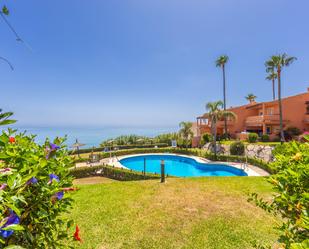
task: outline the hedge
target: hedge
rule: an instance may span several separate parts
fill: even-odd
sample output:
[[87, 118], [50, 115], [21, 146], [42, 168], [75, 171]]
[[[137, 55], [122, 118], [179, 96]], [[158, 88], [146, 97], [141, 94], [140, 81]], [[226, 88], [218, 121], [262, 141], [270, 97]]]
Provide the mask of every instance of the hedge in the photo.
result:
[[[120, 150], [130, 149], [139, 148], [154, 148], [155, 146], [159, 148], [166, 147], [170, 146], [166, 143], [156, 143], [154, 144], [144, 144], [124, 145], [113, 145], [112, 148], [117, 148]], [[74, 155], [78, 153], [80, 154], [94, 152], [103, 152], [105, 148], [110, 148], [107, 146], [105, 147], [90, 148], [84, 149], [79, 149], [79, 151], [71, 151], [70, 155]]]
[[83, 167], [71, 169], [71, 175], [75, 177], [76, 178], [83, 178], [93, 176], [102, 176], [113, 179], [123, 181], [139, 180], [152, 179], [156, 179], [160, 178], [160, 175], [156, 174], [152, 174], [146, 173], [145, 175], [141, 172], [118, 168], [106, 165], [98, 165], [100, 166]]
[[[135, 154], [152, 153], [171, 153], [188, 155], [192, 155], [202, 157], [214, 161], [237, 162], [245, 163], [246, 162], [261, 168], [271, 174], [276, 173], [275, 169], [272, 165], [272, 163], [267, 163], [260, 159], [242, 156], [228, 155], [219, 155], [215, 158], [214, 154], [207, 153], [206, 151], [199, 149], [184, 149], [174, 148], [168, 147], [170, 148], [159, 148], [139, 149], [121, 150], [113, 152], [113, 155], [118, 156]], [[100, 153], [101, 158], [107, 158], [111, 155], [108, 153]], [[81, 158], [74, 161], [76, 162], [84, 162], [89, 160], [86, 158]]]

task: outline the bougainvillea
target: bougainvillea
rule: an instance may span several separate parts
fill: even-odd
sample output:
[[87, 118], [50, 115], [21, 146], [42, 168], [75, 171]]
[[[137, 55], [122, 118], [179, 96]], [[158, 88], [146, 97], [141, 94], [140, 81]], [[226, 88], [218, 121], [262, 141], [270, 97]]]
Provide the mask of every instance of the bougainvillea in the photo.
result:
[[[250, 200], [255, 202], [258, 206], [271, 213], [282, 218], [282, 224], [277, 227], [281, 233], [278, 241], [280, 248], [287, 249], [309, 249], [309, 142], [301, 143], [293, 141], [279, 146], [274, 151], [275, 161], [272, 165], [277, 168], [278, 173], [270, 177], [269, 181], [272, 185], [275, 193], [271, 202], [265, 201], [256, 194], [252, 194]], [[263, 246], [259, 245], [258, 248], [271, 248], [271, 246]], [[309, 141], [309, 136], [305, 134], [306, 141]]]
[[69, 174], [69, 168], [72, 167], [72, 161], [63, 143], [64, 139], [57, 138], [51, 143], [47, 139], [44, 145], [40, 145], [34, 142], [34, 136], [28, 136], [24, 134], [18, 134], [14, 131], [9, 129], [7, 132], [3, 132], [0, 136], [0, 245], [0, 249], [14, 245], [21, 246], [20, 248], [64, 248], [74, 240], [74, 232], [73, 221], [65, 219], [65, 213], [69, 211], [73, 201], [69, 193], [72, 189], [72, 178]]

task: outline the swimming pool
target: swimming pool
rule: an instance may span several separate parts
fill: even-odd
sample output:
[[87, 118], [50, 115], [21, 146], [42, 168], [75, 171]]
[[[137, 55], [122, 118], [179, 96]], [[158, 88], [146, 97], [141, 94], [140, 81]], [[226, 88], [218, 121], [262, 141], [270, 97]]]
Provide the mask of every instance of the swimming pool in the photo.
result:
[[205, 163], [197, 162], [195, 159], [183, 156], [175, 155], [139, 155], [137, 156], [132, 156], [119, 160], [120, 164], [130, 169], [138, 171], [144, 171], [144, 162], [146, 162], [146, 172], [151, 173], [160, 173], [160, 165], [162, 159], [165, 163], [165, 173], [172, 176], [183, 177], [213, 176], [248, 176], [243, 170], [230, 166], [222, 164], [209, 163]]

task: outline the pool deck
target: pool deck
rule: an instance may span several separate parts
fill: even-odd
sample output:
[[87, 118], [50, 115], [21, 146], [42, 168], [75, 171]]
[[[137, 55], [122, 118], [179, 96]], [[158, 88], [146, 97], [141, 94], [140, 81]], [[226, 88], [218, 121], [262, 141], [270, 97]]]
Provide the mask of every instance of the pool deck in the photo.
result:
[[125, 158], [147, 155], [172, 155], [185, 157], [193, 159], [198, 162], [201, 163], [213, 163], [227, 165], [234, 167], [238, 169], [244, 170], [247, 175], [250, 176], [269, 176], [269, 173], [262, 169], [256, 166], [248, 164], [243, 163], [227, 162], [215, 161], [211, 161], [207, 159], [195, 156], [179, 154], [169, 153], [146, 153], [142, 154], [139, 154], [127, 155], [109, 158], [102, 159], [100, 162], [91, 164], [83, 163], [77, 163], [75, 167], [97, 166], [95, 165], [107, 164], [115, 167], [127, 169], [126, 167], [122, 165], [119, 161]]

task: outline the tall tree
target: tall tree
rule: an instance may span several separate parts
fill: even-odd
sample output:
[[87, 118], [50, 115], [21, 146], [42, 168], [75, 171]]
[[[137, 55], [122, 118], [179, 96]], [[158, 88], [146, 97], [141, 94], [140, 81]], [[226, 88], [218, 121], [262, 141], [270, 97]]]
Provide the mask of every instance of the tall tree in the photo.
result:
[[[225, 64], [228, 62], [229, 58], [227, 55], [222, 55], [217, 59], [215, 63], [216, 63], [216, 67], [218, 67], [222, 68], [223, 78], [223, 106], [225, 112], [226, 110], [226, 85], [225, 68]], [[225, 117], [224, 119], [224, 132], [226, 136], [227, 134], [227, 121]]]
[[278, 83], [278, 102], [279, 106], [280, 126], [280, 140], [282, 144], [285, 141], [283, 127], [283, 114], [282, 110], [281, 91], [281, 73], [283, 68], [288, 66], [294, 62], [297, 58], [295, 57], [290, 57], [285, 53], [283, 54], [275, 55], [270, 58], [269, 60], [265, 62], [266, 70], [268, 72], [276, 71], [277, 75]]
[[192, 126], [192, 122], [181, 122], [179, 125], [181, 129], [179, 131], [180, 136], [184, 139], [186, 144], [186, 148], [188, 148], [188, 144], [191, 139], [192, 139], [193, 135]]
[[273, 100], [277, 99], [276, 98], [275, 91], [275, 81], [277, 78], [277, 73], [273, 71], [275, 70], [273, 69], [269, 69], [270, 71], [269, 75], [266, 77], [266, 79], [272, 81], [272, 86]]
[[251, 93], [249, 94], [245, 97], [250, 103], [256, 101], [254, 100], [258, 97]]
[[15, 120], [9, 119], [13, 114], [13, 112], [3, 112], [1, 108], [0, 111], [0, 126], [11, 124], [15, 123], [17, 121]]
[[214, 102], [210, 102], [206, 104], [206, 109], [207, 113], [204, 115], [207, 116], [211, 124], [211, 130], [213, 137], [213, 147], [215, 155], [215, 158], [217, 155], [216, 141], [217, 139], [217, 122], [223, 119], [225, 120], [228, 118], [236, 119], [237, 117], [235, 113], [231, 111], [222, 110], [223, 104], [223, 102], [221, 101], [218, 101]]

